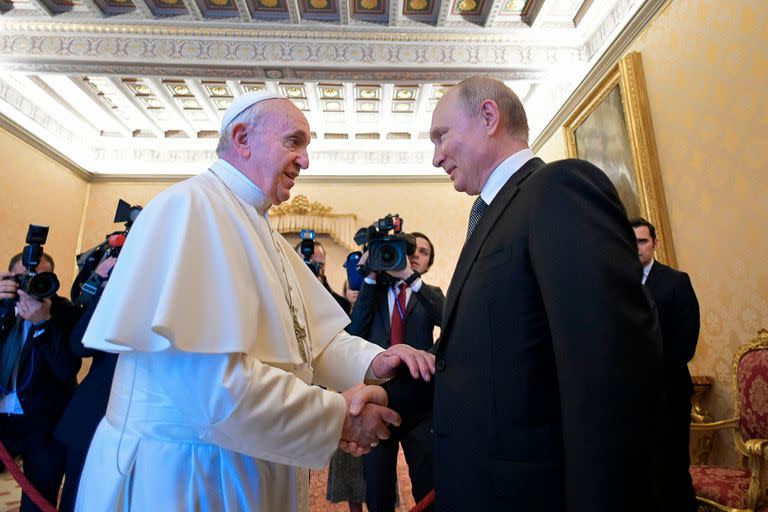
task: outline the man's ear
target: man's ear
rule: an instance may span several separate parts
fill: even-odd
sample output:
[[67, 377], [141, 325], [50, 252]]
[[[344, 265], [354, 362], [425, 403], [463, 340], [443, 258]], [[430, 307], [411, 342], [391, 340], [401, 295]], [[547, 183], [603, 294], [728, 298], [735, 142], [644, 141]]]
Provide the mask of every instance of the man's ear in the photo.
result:
[[499, 108], [495, 101], [486, 98], [481, 105], [481, 117], [486, 127], [487, 132], [490, 134], [494, 133], [499, 129], [500, 117]]
[[248, 144], [248, 124], [241, 122], [234, 124], [232, 131], [232, 145], [237, 153], [244, 158], [250, 158], [250, 148]]

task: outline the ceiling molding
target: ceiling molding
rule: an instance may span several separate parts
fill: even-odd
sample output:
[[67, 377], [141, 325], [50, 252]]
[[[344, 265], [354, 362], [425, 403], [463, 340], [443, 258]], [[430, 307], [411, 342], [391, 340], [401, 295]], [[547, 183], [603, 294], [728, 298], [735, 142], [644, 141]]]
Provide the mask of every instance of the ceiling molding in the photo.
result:
[[94, 174], [88, 171], [51, 146], [42, 141], [23, 127], [4, 115], [0, 113], [0, 128], [21, 141], [64, 167], [75, 176], [87, 182], [93, 181]]
[[[328, 40], [345, 41], [398, 42], [422, 43], [426, 42], [451, 43], [503, 43], [512, 44], [519, 43], [521, 39], [520, 33], [507, 28], [498, 30], [486, 29], [487, 32], [453, 30], [449, 32], [425, 32], [414, 27], [412, 31], [399, 27], [394, 30], [382, 30], [381, 27], [356, 26], [351, 30], [340, 30], [335, 26], [328, 28], [318, 25], [313, 31], [304, 28], [289, 30], [281, 26], [268, 29], [262, 28], [219, 28], [177, 24], [169, 25], [130, 23], [107, 23], [105, 19], [97, 23], [45, 21], [4, 21], [2, 31], [6, 33], [28, 34], [39, 33], [64, 36], [70, 34], [108, 36], [127, 36], [132, 38], [140, 36], [161, 37], [180, 37], [218, 39], [273, 39], [323, 41]], [[542, 35], [541, 45], [546, 45], [546, 38]], [[447, 6], [451, 3], [447, 0], [443, 0]]]
[[539, 134], [536, 139], [530, 146], [535, 153], [540, 150], [543, 145], [561, 129], [566, 120], [578, 106], [617, 62], [639, 35], [664, 6], [673, 0], [647, 0], [637, 12], [613, 42], [599, 58], [586, 76], [578, 85]]
[[[390, 184], [395, 180], [400, 183], [452, 183], [447, 174], [435, 175], [380, 175], [362, 176], [358, 175], [352, 176], [340, 175], [302, 175], [296, 180], [300, 184], [322, 183], [326, 184], [345, 183], [386, 183]], [[137, 182], [164, 183], [173, 184], [195, 176], [194, 174], [173, 175], [151, 174], [137, 174], [133, 175], [115, 174], [98, 174], [93, 176], [88, 181], [95, 183], [130, 183]]]

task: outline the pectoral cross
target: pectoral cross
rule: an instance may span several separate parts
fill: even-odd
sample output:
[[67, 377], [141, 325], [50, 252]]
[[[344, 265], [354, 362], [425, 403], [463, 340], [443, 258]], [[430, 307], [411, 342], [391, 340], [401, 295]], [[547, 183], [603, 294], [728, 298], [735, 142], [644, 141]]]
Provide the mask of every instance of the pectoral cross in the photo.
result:
[[309, 362], [306, 352], [305, 345], [307, 342], [307, 334], [305, 329], [299, 324], [296, 308], [292, 305], [290, 305], [291, 312], [293, 319], [293, 326], [296, 337], [301, 358], [305, 363]]

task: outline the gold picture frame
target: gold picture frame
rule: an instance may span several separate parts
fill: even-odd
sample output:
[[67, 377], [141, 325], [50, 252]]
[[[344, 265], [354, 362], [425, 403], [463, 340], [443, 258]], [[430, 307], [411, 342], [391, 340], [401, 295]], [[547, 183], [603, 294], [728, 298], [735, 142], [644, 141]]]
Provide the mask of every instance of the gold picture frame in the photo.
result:
[[660, 261], [671, 266], [677, 265], [661, 177], [640, 53], [632, 52], [623, 57], [574, 111], [563, 127], [568, 157], [588, 160], [602, 169], [615, 184], [629, 217], [641, 216], [655, 225], [660, 243], [655, 256]]

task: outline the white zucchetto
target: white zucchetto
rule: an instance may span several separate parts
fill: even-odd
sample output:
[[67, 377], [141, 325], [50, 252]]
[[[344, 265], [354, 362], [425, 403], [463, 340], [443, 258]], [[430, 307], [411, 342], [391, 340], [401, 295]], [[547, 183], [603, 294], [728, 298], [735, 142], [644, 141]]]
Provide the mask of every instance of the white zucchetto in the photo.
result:
[[272, 92], [262, 91], [256, 92], [248, 92], [237, 97], [227, 109], [224, 114], [222, 121], [220, 134], [224, 132], [226, 128], [238, 115], [251, 106], [262, 101], [272, 99], [284, 99], [284, 97]]

